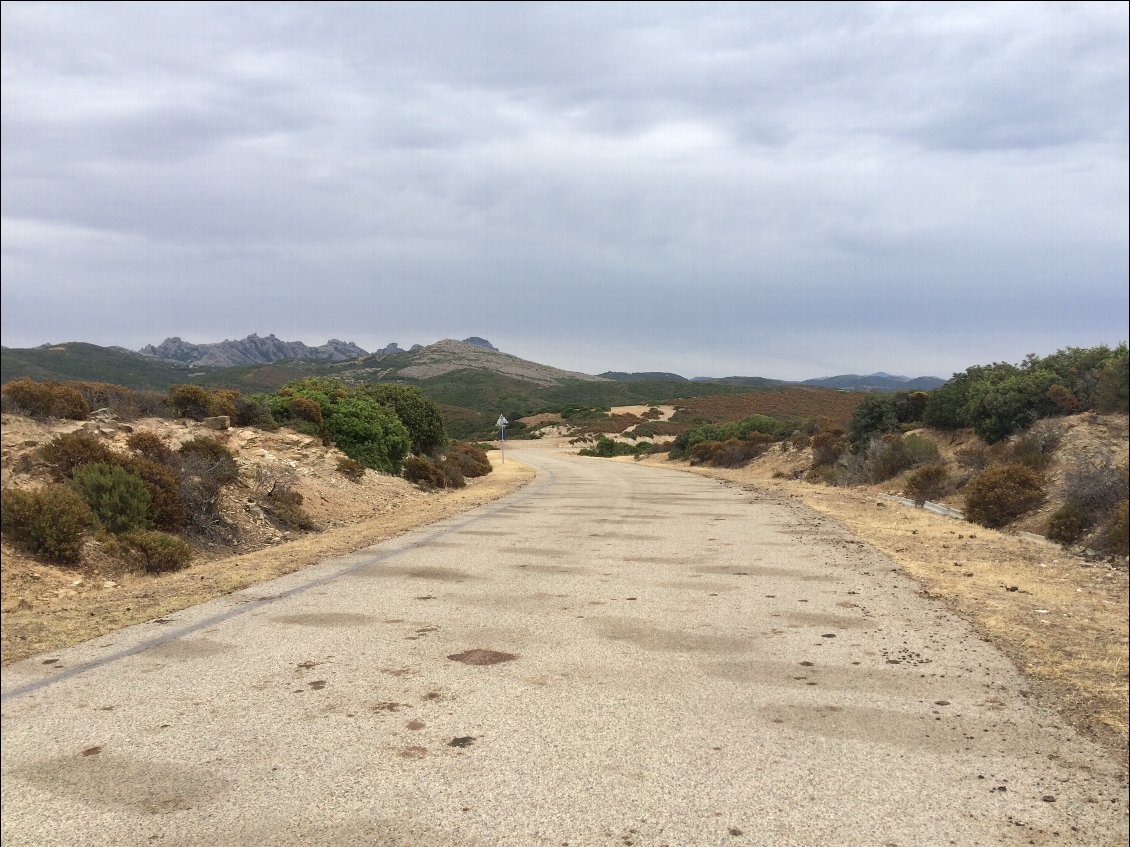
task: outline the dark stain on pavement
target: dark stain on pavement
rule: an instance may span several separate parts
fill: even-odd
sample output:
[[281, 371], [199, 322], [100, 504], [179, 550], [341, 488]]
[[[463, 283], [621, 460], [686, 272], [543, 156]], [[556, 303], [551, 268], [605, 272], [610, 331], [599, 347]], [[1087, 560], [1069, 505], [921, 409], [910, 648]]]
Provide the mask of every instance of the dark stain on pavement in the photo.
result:
[[183, 764], [136, 759], [101, 751], [94, 753], [95, 748], [87, 748], [81, 754], [39, 761], [11, 770], [10, 775], [33, 784], [48, 795], [102, 809], [123, 810], [156, 815], [186, 810], [210, 803], [226, 792], [228, 785], [219, 775]]
[[486, 666], [498, 664], [504, 662], [516, 660], [519, 656], [515, 654], [487, 649], [472, 649], [459, 653], [446, 656], [450, 660], [474, 666]]
[[327, 628], [347, 627], [363, 625], [373, 620], [372, 616], [363, 614], [332, 612], [326, 613], [309, 613], [279, 616], [270, 619], [278, 623]]
[[357, 571], [358, 575], [368, 577], [405, 577], [416, 579], [440, 582], [463, 582], [479, 578], [460, 570], [446, 567], [414, 567], [378, 565]]
[[735, 653], [748, 651], [751, 646], [749, 638], [742, 636], [715, 635], [707, 633], [696, 633], [677, 628], [667, 629], [637, 618], [613, 618], [607, 617], [590, 619], [604, 638], [614, 641], [625, 641], [646, 650], [682, 652]]
[[233, 646], [203, 638], [185, 640], [178, 640], [164, 643], [147, 650], [145, 656], [150, 657], [158, 657], [166, 659], [179, 659], [184, 660], [198, 658], [209, 658], [232, 650]]

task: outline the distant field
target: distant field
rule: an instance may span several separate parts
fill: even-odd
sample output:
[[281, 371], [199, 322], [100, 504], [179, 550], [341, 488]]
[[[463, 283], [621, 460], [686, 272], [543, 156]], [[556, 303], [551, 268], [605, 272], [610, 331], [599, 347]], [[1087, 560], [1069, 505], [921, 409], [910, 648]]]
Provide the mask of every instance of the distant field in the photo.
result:
[[712, 423], [738, 420], [751, 415], [760, 414], [796, 421], [819, 418], [837, 426], [846, 427], [855, 408], [865, 395], [860, 393], [818, 388], [791, 387], [775, 390], [765, 390], [748, 393], [706, 396], [683, 400], [678, 403], [679, 409], [672, 419], [672, 423], [687, 424], [697, 419], [704, 419]]

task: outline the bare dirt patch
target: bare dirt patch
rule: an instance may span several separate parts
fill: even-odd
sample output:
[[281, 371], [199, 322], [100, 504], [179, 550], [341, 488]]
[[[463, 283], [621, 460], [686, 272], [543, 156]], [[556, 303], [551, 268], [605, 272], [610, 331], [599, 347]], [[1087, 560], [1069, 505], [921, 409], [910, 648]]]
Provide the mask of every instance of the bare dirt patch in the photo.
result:
[[515, 660], [519, 657], [515, 654], [487, 649], [471, 649], [461, 653], [449, 655], [447, 658], [453, 661], [476, 666], [487, 666]]

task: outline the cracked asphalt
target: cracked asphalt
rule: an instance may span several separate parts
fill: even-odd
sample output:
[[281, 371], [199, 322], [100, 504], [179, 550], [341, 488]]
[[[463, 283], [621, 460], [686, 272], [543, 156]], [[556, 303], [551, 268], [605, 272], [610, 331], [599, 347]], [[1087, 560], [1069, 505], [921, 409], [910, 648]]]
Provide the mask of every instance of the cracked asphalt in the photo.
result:
[[3, 845], [656, 845], [1126, 845], [1127, 790], [1116, 763], [1032, 700], [1024, 680], [1002, 655], [874, 551], [828, 520], [793, 503], [689, 474], [526, 448], [507, 453], [539, 468], [535, 482], [503, 500], [380, 545], [149, 623], [4, 668], [2, 723]]

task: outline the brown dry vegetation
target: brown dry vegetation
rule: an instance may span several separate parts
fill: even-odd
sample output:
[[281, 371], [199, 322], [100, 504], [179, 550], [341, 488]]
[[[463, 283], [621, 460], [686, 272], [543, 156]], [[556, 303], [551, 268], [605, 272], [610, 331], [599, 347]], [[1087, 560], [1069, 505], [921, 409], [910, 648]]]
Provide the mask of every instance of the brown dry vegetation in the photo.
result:
[[[878, 485], [841, 488], [803, 482], [796, 478], [811, 464], [810, 450], [783, 452], [779, 446], [740, 469], [706, 469], [654, 455], [644, 462], [678, 468], [796, 498], [843, 524], [850, 532], [887, 555], [922, 586], [924, 595], [936, 598], [970, 622], [981, 635], [999, 647], [1031, 679], [1038, 694], [1078, 728], [1102, 742], [1125, 763], [1128, 737], [1128, 587], [1126, 559], [1101, 559], [1068, 552], [1056, 545], [986, 528], [899, 504], [882, 496], [902, 490], [901, 476]], [[1125, 461], [1125, 417], [1082, 415], [1066, 420], [1062, 451], [1048, 469], [1051, 493], [1047, 506], [1020, 526], [1031, 528], [1040, 525], [1041, 515], [1053, 510], [1065, 468], [1082, 456], [1113, 444]], [[971, 437], [926, 433], [938, 438], [945, 458]]]
[[833, 389], [804, 387], [790, 387], [777, 390], [752, 392], [745, 394], [718, 395], [687, 399], [676, 401], [679, 409], [671, 420], [676, 423], [689, 425], [693, 421], [701, 419], [714, 423], [739, 420], [757, 413], [793, 421], [816, 420], [826, 422], [828, 426], [846, 427], [856, 406], [865, 395], [860, 393], [838, 391]]
[[[532, 470], [513, 460], [457, 491], [425, 492], [403, 479], [366, 471], [359, 483], [350, 481], [337, 469], [343, 454], [313, 438], [284, 429], [273, 433], [247, 428], [217, 434], [193, 422], [146, 419], [132, 423], [134, 430], [152, 432], [173, 447], [205, 432], [221, 437], [235, 455], [240, 473], [238, 482], [224, 489], [220, 513], [238, 532], [238, 543], [229, 546], [197, 540], [191, 565], [178, 573], [148, 575], [129, 568], [119, 559], [107, 554], [105, 544], [94, 539], [87, 541], [81, 567], [57, 567], [31, 559], [3, 541], [0, 580], [3, 598], [0, 660], [5, 664], [42, 651], [79, 642], [133, 623], [144, 621], [289, 573], [328, 557], [351, 552], [500, 497], [533, 478]], [[3, 486], [36, 487], [44, 474], [35, 459], [35, 450], [58, 433], [75, 430], [76, 423], [4, 415], [2, 436]], [[305, 533], [281, 531], [263, 512], [258, 495], [276, 482], [287, 481], [302, 498], [302, 507], [323, 532]], [[125, 431], [102, 436], [109, 446], [125, 450]]]

